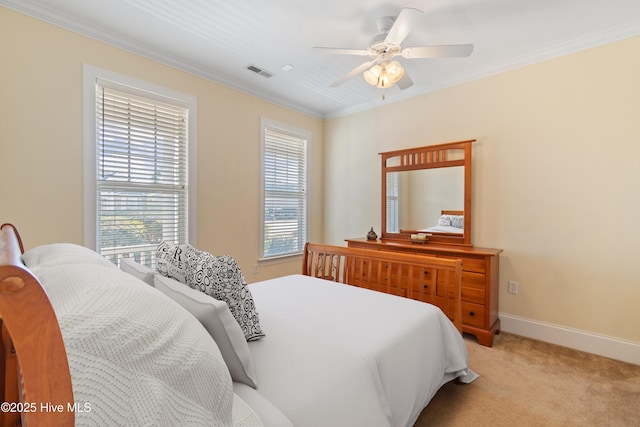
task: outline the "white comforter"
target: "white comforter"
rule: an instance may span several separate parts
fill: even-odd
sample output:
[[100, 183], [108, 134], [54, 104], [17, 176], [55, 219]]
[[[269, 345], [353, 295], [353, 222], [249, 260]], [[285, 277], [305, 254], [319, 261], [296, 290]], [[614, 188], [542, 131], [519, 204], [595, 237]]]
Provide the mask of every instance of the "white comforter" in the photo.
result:
[[212, 338], [197, 320], [172, 300], [136, 278], [125, 273], [94, 252], [79, 246], [67, 244], [54, 244], [35, 248], [25, 253], [23, 259], [28, 268], [36, 275], [47, 291], [58, 318], [68, 356], [75, 401], [86, 411], [76, 413], [76, 426], [237, 426], [250, 427], [262, 425], [253, 412], [241, 399], [233, 394], [231, 379], [218, 348]]
[[427, 233], [431, 232], [450, 233], [464, 234], [464, 229], [451, 226], [443, 225], [437, 225], [432, 227], [424, 229], [418, 230], [419, 232], [423, 232]]
[[392, 427], [411, 426], [432, 397], [443, 384], [457, 377], [463, 379], [476, 375], [468, 371], [467, 354], [462, 338], [448, 318], [435, 306], [407, 299], [300, 275], [293, 275], [249, 285], [267, 337], [250, 345], [258, 376], [258, 390], [283, 411], [296, 427]]

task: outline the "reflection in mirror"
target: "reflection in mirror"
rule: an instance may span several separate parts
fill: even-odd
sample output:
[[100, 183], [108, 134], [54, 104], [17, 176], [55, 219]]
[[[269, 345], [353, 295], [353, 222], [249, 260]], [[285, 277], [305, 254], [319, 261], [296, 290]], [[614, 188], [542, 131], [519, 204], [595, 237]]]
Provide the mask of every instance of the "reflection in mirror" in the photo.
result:
[[428, 242], [471, 246], [471, 174], [472, 162], [471, 145], [475, 140], [462, 141], [393, 151], [381, 153], [382, 161], [382, 239], [406, 240], [411, 238], [414, 234], [425, 233], [429, 235]]
[[387, 173], [387, 232], [398, 233], [402, 231], [411, 232], [438, 232], [463, 234], [462, 218], [453, 218], [451, 214], [443, 215], [443, 211], [464, 211], [464, 166], [456, 166], [447, 168], [427, 169]]

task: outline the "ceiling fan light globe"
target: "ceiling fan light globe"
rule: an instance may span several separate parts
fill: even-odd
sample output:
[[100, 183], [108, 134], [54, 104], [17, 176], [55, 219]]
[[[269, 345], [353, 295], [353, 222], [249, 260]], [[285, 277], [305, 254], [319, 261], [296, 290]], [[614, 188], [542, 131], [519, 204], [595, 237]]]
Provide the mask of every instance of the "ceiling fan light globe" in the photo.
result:
[[377, 83], [377, 88], [386, 88], [391, 87], [394, 83], [387, 72], [383, 69]]
[[369, 84], [373, 85], [377, 85], [379, 81], [380, 77], [381, 74], [383, 70], [382, 69], [379, 65], [375, 65], [368, 70], [363, 73], [363, 75], [365, 79]]
[[389, 77], [389, 78], [392, 83], [396, 83], [398, 81], [402, 78], [404, 74], [404, 70], [401, 64], [396, 61], [391, 61], [386, 67], [386, 73]]
[[369, 70], [368, 70], [363, 73], [364, 78], [368, 84], [375, 85], [377, 84], [377, 77]]

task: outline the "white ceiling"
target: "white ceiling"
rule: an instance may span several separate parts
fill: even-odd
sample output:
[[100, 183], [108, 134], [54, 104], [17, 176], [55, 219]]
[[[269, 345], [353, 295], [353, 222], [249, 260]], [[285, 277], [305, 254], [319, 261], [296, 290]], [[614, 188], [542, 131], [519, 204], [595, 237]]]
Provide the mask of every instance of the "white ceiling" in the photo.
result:
[[[332, 0], [312, 1], [306, 0], [0, 0], [0, 4], [75, 31], [318, 118], [329, 118], [414, 96], [445, 87], [623, 38], [640, 34], [640, 0]], [[359, 74], [338, 87], [329, 85], [366, 60], [364, 57], [320, 54], [311, 49], [315, 46], [343, 47], [366, 49], [378, 31], [375, 24], [380, 17], [397, 15], [402, 7], [415, 7], [425, 12], [403, 43], [403, 47], [415, 46], [472, 43], [476, 49], [468, 58], [400, 59], [415, 85], [403, 91], [395, 87], [382, 90], [368, 85]], [[269, 79], [245, 69], [249, 65], [254, 65], [273, 74]], [[281, 68], [288, 64], [294, 66], [288, 72]]]

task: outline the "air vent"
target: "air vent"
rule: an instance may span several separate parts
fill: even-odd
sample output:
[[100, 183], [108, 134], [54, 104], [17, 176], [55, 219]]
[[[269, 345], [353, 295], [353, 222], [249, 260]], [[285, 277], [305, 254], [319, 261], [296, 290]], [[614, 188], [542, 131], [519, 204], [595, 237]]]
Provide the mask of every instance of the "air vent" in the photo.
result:
[[251, 71], [264, 77], [268, 78], [273, 76], [273, 73], [272, 73], [254, 65], [248, 65], [246, 68], [250, 71]]

